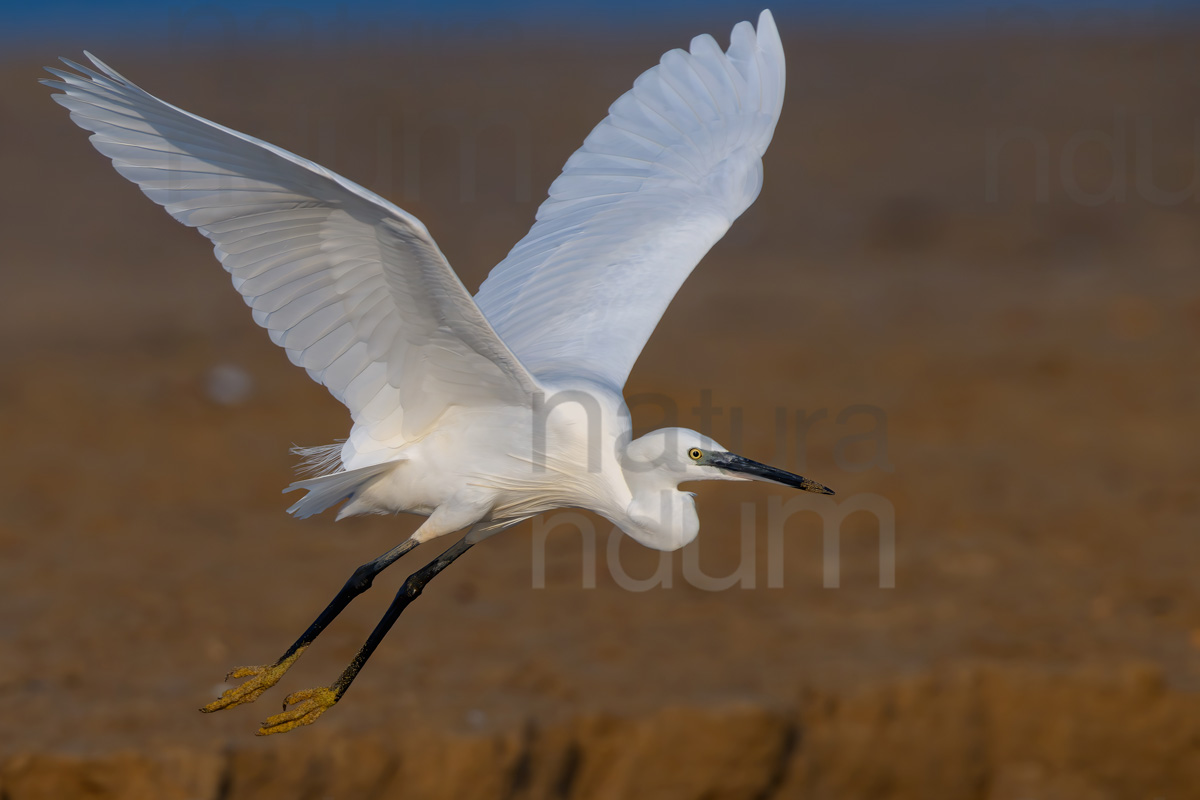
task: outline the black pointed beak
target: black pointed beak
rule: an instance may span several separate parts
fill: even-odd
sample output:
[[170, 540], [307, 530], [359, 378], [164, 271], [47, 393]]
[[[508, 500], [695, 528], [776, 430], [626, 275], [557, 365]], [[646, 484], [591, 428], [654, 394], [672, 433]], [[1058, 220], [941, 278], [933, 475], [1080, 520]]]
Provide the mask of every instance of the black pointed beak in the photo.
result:
[[708, 464], [726, 471], [743, 474], [752, 479], [770, 482], [824, 495], [835, 495], [834, 491], [821, 484], [801, 476], [730, 453], [711, 453]]

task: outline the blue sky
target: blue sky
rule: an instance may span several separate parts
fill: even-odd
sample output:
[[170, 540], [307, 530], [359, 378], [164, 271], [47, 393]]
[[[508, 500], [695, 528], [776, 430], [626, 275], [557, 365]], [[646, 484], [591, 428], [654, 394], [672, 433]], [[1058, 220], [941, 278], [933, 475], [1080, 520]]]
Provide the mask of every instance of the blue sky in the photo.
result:
[[0, 40], [9, 56], [23, 50], [86, 44], [92, 48], [113, 42], [163, 48], [184, 38], [227, 38], [231, 33], [239, 39], [294, 38], [301, 30], [351, 40], [356, 31], [405, 30], [421, 29], [426, 35], [486, 36], [498, 26], [532, 35], [548, 30], [574, 35], [651, 29], [680, 23], [725, 25], [734, 20], [753, 17], [764, 4], [770, 4], [782, 26], [816, 24], [864, 27], [1020, 26], [1024, 30], [1045, 24], [1091, 29], [1108, 24], [1123, 25], [1139, 19], [1165, 21], [1200, 11], [1200, 0], [904, 0], [786, 0], [780, 3], [763, 0], [608, 0], [604, 2], [564, 2], [560, 0], [448, 0], [444, 2], [303, 0], [185, 1], [119, 0], [112, 2], [65, 0], [43, 4], [0, 2]]

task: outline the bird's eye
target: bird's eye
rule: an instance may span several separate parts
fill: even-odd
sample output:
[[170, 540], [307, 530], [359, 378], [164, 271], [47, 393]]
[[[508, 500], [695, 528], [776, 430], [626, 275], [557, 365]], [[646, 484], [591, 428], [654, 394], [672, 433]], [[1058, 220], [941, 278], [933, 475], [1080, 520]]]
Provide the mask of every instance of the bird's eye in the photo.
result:
[[688, 451], [688, 457], [695, 461], [699, 461], [703, 454], [701, 450], [697, 448], [693, 448]]

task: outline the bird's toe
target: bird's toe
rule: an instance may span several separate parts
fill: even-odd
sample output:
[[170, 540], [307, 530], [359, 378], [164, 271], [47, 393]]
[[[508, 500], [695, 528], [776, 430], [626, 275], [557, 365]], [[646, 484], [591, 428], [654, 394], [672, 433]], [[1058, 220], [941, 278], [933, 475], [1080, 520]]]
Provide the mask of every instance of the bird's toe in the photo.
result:
[[199, 710], [206, 714], [256, 700], [260, 695], [277, 683], [303, 652], [302, 648], [295, 653], [273, 664], [268, 665], [239, 667], [231, 671], [226, 677], [226, 681], [243, 678], [249, 678], [242, 683], [223, 692], [221, 696]]
[[[340, 696], [335, 690], [329, 687], [320, 687], [298, 691], [287, 696], [284, 701], [284, 711], [267, 719], [256, 734], [262, 736], [286, 732], [298, 727], [312, 723], [337, 702]], [[286, 709], [293, 704], [294, 708]]]
[[267, 671], [273, 665], [258, 665], [256, 666], [243, 666], [235, 668], [227, 674], [225, 680], [227, 681], [259, 675]]

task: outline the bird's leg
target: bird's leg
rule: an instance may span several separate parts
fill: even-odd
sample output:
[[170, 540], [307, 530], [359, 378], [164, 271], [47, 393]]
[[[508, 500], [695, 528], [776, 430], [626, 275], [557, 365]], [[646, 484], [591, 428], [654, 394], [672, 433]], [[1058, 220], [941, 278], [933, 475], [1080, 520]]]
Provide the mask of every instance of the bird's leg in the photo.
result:
[[352, 600], [370, 588], [373, 578], [418, 544], [420, 540], [411, 538], [372, 561], [358, 567], [334, 598], [316, 619], [276, 662], [268, 665], [237, 667], [226, 676], [227, 681], [239, 678], [249, 678], [245, 682], [224, 692], [220, 697], [199, 710], [207, 713], [254, 701], [258, 696], [277, 683], [286, 672], [325, 628], [347, 607]]
[[[382, 618], [346, 669], [332, 685], [294, 692], [284, 699], [284, 712], [267, 718], [257, 735], [267, 735], [289, 731], [302, 725], [310, 724], [340, 699], [371, 655], [402, 613], [415, 598], [419, 596], [427, 583], [478, 541], [469, 533], [427, 565], [408, 577]], [[288, 705], [296, 705], [292, 710], [286, 710]]]

